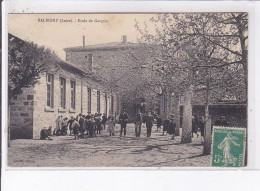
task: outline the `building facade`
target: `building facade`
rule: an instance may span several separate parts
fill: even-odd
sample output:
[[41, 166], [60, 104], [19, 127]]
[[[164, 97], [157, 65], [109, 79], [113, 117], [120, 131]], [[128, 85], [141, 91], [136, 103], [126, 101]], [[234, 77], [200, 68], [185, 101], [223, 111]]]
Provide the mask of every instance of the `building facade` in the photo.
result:
[[9, 100], [10, 116], [9, 118], [10, 132], [11, 139], [22, 138], [40, 138], [40, 130], [44, 127], [55, 127], [55, 121], [59, 115], [60, 116], [71, 118], [71, 116], [76, 117], [76, 115], [81, 114], [85, 115], [98, 113], [110, 115], [116, 115], [120, 107], [119, 99], [117, 94], [111, 90], [109, 84], [100, 77], [92, 73], [87, 70], [76, 65], [65, 61], [60, 61], [56, 63], [59, 67], [41, 74], [39, 79], [33, 87], [23, 88], [23, 93], [19, 95], [13, 100]]

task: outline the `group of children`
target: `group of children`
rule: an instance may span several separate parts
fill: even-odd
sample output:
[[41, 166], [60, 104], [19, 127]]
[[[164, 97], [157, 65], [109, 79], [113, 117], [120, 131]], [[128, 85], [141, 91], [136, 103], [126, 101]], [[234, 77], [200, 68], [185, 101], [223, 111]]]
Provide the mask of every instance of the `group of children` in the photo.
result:
[[[107, 125], [107, 130], [110, 134], [110, 136], [111, 136], [115, 135], [114, 130], [115, 123], [115, 119], [111, 116], [107, 118], [105, 114], [101, 115], [102, 114], [88, 115], [84, 115], [80, 114], [75, 117], [76, 118], [72, 117], [69, 119], [67, 117], [59, 116], [58, 117], [55, 122], [56, 122], [56, 127], [53, 132], [53, 135], [67, 135], [69, 129], [69, 134], [75, 136], [75, 139], [83, 138], [86, 136], [91, 137], [95, 137], [97, 133], [98, 134], [101, 134], [101, 130], [105, 130]], [[44, 128], [41, 131], [41, 139], [50, 139], [49, 137], [51, 134], [51, 128], [48, 129]]]

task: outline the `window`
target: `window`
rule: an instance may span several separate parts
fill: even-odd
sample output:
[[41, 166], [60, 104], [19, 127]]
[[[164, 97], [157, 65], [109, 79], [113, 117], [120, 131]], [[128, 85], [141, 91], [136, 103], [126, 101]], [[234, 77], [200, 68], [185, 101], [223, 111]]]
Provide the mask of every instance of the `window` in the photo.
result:
[[53, 94], [54, 90], [53, 92], [54, 88], [54, 76], [51, 74], [47, 74], [46, 78], [47, 92], [47, 106], [53, 108], [53, 98], [54, 92]]
[[60, 78], [60, 107], [64, 109], [66, 108], [66, 79], [61, 77]]
[[111, 96], [111, 113], [114, 114], [114, 96]]
[[75, 95], [76, 91], [76, 82], [75, 81], [71, 81], [71, 108], [75, 110], [75, 106], [76, 106], [75, 101], [75, 97], [76, 93]]
[[97, 91], [97, 113], [100, 113], [100, 91]]
[[88, 112], [90, 115], [91, 111], [91, 88], [88, 88]]

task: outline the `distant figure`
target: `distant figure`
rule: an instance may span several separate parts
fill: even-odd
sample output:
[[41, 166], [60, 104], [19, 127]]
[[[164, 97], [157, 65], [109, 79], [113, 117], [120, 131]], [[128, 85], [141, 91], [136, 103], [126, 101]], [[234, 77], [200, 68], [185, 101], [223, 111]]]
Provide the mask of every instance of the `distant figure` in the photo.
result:
[[105, 113], [104, 113], [102, 117], [102, 122], [101, 122], [105, 131], [106, 127], [107, 117]]
[[67, 134], [67, 130], [68, 118], [67, 117], [63, 118], [63, 119], [61, 123], [61, 135], [66, 135]]
[[162, 134], [163, 136], [165, 131], [167, 136], [168, 127], [169, 129], [170, 122], [168, 118], [168, 116], [166, 116], [166, 118], [163, 122], [163, 134]]
[[53, 132], [53, 135], [59, 135], [60, 133], [61, 128], [61, 124], [62, 116], [58, 116], [56, 120], [55, 119], [56, 127]]
[[52, 126], [49, 126], [48, 131], [48, 135], [51, 136], [52, 134]]
[[147, 137], [148, 139], [151, 135], [151, 134], [153, 123], [154, 118], [153, 117], [151, 114], [151, 112], [148, 112], [148, 116], [147, 114], [145, 121], [146, 123], [147, 133]]
[[89, 133], [89, 137], [91, 137], [95, 136], [95, 122], [96, 124], [93, 113], [90, 117], [90, 119], [88, 121]]
[[79, 139], [79, 135], [80, 125], [79, 123], [75, 118], [74, 121], [72, 124], [73, 133], [75, 137], [75, 139]]
[[48, 131], [46, 127], [44, 127], [40, 132], [40, 139], [43, 140], [52, 140], [49, 136], [49, 135]]
[[168, 134], [172, 135], [172, 140], [174, 140], [176, 127], [176, 123], [174, 121], [174, 117], [172, 114], [170, 121], [169, 127], [168, 130]]
[[162, 122], [163, 122], [161, 117], [159, 116], [161, 115], [158, 115], [157, 120], [157, 132], [160, 128], [161, 131]]
[[221, 126], [220, 116], [219, 118], [217, 115], [215, 122], [215, 126]]
[[139, 110], [136, 116], [135, 123], [135, 133], [136, 137], [140, 137], [141, 133], [142, 118], [142, 114], [141, 114], [140, 110]]
[[101, 120], [101, 114], [97, 114], [97, 116], [95, 118], [96, 122], [97, 134], [101, 134], [102, 127], [101, 124], [102, 126], [101, 122], [102, 118]]
[[121, 113], [119, 117], [119, 121], [121, 125], [120, 136], [122, 136], [122, 132], [124, 131], [124, 136], [126, 136], [126, 127], [128, 120], [128, 116], [125, 110], [125, 108], [122, 113]]
[[79, 113], [78, 121], [80, 126], [79, 131], [80, 135], [79, 133], [80, 137], [82, 137], [84, 138], [85, 126], [85, 121], [84, 117], [80, 114]]
[[225, 116], [221, 116], [221, 122], [220, 126], [224, 126], [225, 127], [230, 125], [228, 123]]
[[205, 130], [205, 126], [204, 121], [202, 116], [199, 120], [198, 128], [199, 127], [200, 128], [201, 136], [201, 140], [203, 143], [204, 134]]
[[71, 136], [72, 134], [72, 130], [73, 132], [72, 125], [73, 121], [74, 123], [74, 118], [71, 116], [70, 120], [68, 121], [68, 125], [70, 133]]
[[114, 136], [115, 135], [114, 131], [115, 121], [112, 115], [111, 114], [108, 118], [107, 122], [106, 122], [108, 126], [108, 129], [107, 129], [110, 135], [110, 136]]

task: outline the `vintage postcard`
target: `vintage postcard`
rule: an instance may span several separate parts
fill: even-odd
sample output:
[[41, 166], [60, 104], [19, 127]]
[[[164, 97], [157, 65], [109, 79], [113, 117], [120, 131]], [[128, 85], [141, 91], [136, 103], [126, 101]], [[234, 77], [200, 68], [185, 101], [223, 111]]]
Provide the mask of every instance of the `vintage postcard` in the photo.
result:
[[246, 129], [244, 128], [237, 128], [217, 127], [213, 127], [213, 135], [211, 160], [211, 164], [212, 166], [225, 167], [240, 167], [244, 166], [245, 152], [246, 148]]
[[[246, 166], [246, 157], [245, 149], [248, 124], [248, 20], [248, 12], [200, 12], [160, 13], [127, 13], [49, 14], [8, 14], [8, 167], [158, 167], [205, 167], [216, 166], [239, 167]], [[212, 126], [221, 126], [226, 128], [214, 128], [212, 133]]]

